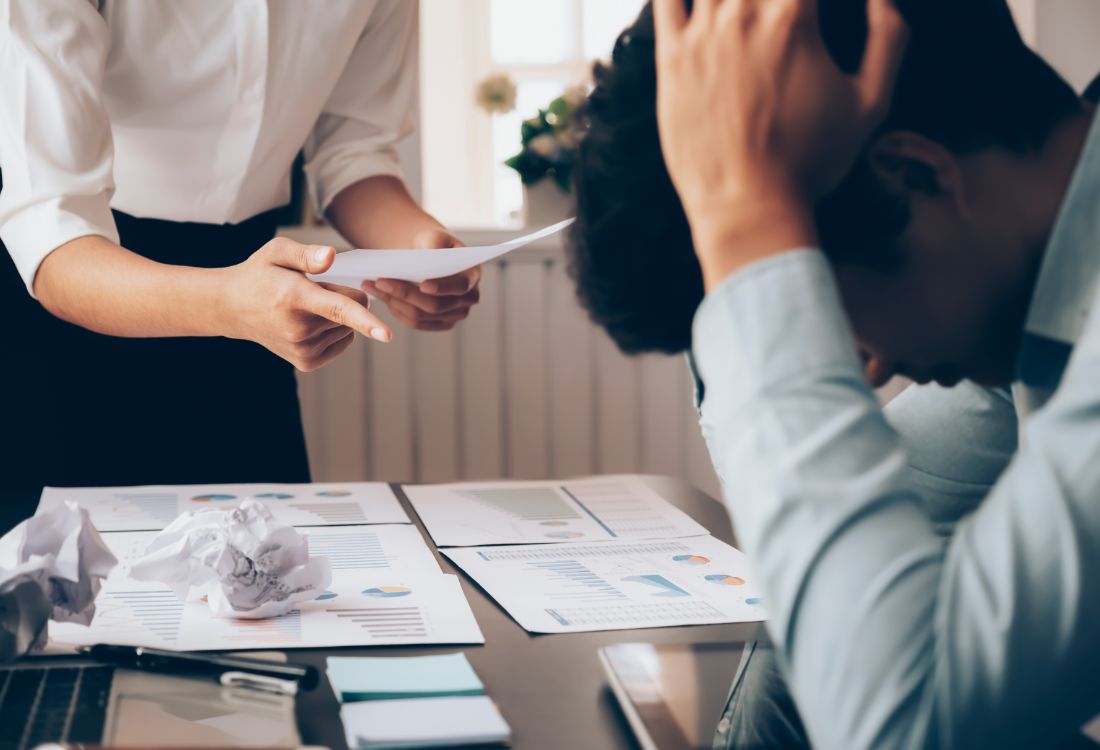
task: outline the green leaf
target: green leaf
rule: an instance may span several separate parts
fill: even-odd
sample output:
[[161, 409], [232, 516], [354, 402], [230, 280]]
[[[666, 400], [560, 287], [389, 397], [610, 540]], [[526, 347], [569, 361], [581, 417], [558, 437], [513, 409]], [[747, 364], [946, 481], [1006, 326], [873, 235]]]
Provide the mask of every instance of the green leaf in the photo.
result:
[[554, 116], [554, 126], [558, 129], [568, 126], [572, 117], [572, 108], [564, 97], [558, 97], [549, 104], [547, 112]]

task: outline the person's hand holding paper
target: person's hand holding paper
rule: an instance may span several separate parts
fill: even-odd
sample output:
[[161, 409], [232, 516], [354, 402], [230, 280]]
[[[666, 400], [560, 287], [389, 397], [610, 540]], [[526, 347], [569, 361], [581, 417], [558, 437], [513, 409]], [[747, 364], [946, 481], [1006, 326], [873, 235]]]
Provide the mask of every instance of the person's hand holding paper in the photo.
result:
[[[442, 331], [449, 330], [468, 316], [471, 309], [479, 301], [480, 293], [478, 287], [481, 277], [480, 264], [447, 276], [418, 283], [397, 278], [382, 278], [364, 281], [361, 289], [387, 304], [394, 316], [410, 327], [421, 330]], [[418, 250], [441, 250], [463, 247], [462, 243], [446, 230], [438, 229], [425, 232], [419, 235], [413, 243]]]
[[466, 247], [444, 231], [427, 233], [418, 239], [419, 248], [398, 250], [353, 250], [338, 254], [329, 271], [311, 277], [315, 280], [355, 287], [359, 286], [388, 304], [396, 316], [413, 326], [430, 330], [446, 330], [466, 316], [478, 297], [477, 283], [480, 279], [480, 265], [533, 242], [555, 234], [570, 225], [574, 220], [570, 219], [535, 232], [497, 245]]

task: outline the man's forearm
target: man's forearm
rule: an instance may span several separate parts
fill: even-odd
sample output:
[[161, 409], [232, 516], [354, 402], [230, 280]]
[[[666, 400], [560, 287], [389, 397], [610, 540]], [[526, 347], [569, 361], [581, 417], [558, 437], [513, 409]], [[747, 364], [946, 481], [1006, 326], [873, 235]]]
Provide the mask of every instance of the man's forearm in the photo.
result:
[[164, 265], [147, 259], [99, 236], [91, 235], [72, 240], [50, 253], [40, 265], [34, 281], [35, 295], [47, 310], [61, 319], [99, 333], [124, 337], [219, 336], [218, 312], [222, 280], [220, 270]]
[[326, 216], [332, 225], [353, 245], [360, 248], [410, 248], [416, 235], [431, 230], [443, 230], [442, 225], [418, 205], [401, 180], [393, 176], [383, 175], [360, 180], [339, 193], [326, 211]]

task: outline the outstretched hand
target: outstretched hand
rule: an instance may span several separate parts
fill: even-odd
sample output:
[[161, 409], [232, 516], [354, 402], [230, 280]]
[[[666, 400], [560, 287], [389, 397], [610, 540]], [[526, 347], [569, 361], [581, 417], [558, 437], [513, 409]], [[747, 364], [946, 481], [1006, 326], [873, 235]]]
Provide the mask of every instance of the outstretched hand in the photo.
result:
[[792, 248], [817, 245], [812, 212], [816, 201], [841, 183], [866, 143], [888, 113], [907, 38], [907, 27], [891, 0], [868, 0], [869, 39], [860, 71], [850, 76], [837, 68], [820, 35], [817, 0], [695, 0], [690, 17], [682, 0], [654, 0], [658, 81], [658, 117], [663, 155], [688, 217], [708, 288], [751, 261]]
[[[364, 282], [362, 289], [386, 304], [395, 317], [414, 329], [429, 331], [445, 331], [451, 329], [468, 316], [473, 306], [479, 302], [481, 270], [479, 266], [448, 277], [429, 280], [419, 284], [400, 280], [386, 279]], [[462, 243], [450, 233], [442, 229], [435, 229], [419, 234], [413, 244], [418, 249], [443, 249], [461, 247]]]
[[322, 273], [331, 266], [336, 253], [332, 247], [303, 245], [287, 238], [274, 238], [241, 264], [226, 269], [223, 297], [228, 328], [224, 335], [257, 342], [303, 371], [316, 370], [344, 352], [352, 343], [356, 332], [378, 341], [388, 342], [392, 336], [389, 328], [369, 311], [369, 298], [361, 290], [310, 281], [306, 273]]

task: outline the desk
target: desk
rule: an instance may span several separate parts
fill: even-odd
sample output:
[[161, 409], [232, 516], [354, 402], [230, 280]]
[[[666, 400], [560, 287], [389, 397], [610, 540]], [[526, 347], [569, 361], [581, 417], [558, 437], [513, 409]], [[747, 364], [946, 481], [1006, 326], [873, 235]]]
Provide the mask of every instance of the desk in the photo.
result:
[[[496, 603], [437, 552], [437, 556], [445, 572], [457, 572], [487, 644], [463, 649], [512, 728], [516, 750], [637, 748], [629, 729], [607, 687], [596, 654], [598, 647], [614, 643], [635, 641], [662, 642], [740, 641], [754, 638], [758, 624], [722, 625], [551, 635], [530, 635], [514, 622]], [[346, 749], [338, 714], [338, 705], [326, 680], [319, 688], [299, 700], [299, 721], [304, 741], [338, 750]], [[647, 480], [663, 496], [689, 514], [725, 542], [732, 542], [731, 527], [724, 506], [683, 481], [654, 477]], [[324, 670], [326, 655], [413, 655], [454, 652], [456, 647], [402, 647], [325, 650], [298, 650], [287, 652], [292, 660], [311, 663]], [[0, 491], [0, 535], [33, 512], [38, 498], [28, 493]], [[393, 487], [413, 519], [417, 518], [399, 486]], [[435, 547], [417, 519], [417, 524], [431, 548]]]
[[[519, 750], [637, 748], [626, 723], [607, 688], [596, 654], [598, 648], [612, 643], [638, 641], [667, 642], [739, 641], [754, 638], [758, 624], [720, 625], [533, 636], [522, 629], [492, 599], [437, 552], [443, 570], [459, 574], [466, 595], [486, 639], [486, 645], [462, 648], [513, 730], [513, 746]], [[725, 542], [733, 541], [725, 507], [683, 481], [655, 477], [648, 480], [660, 494], [692, 516]], [[345, 749], [335, 701], [327, 682], [300, 700], [299, 718], [303, 740], [339, 750]], [[454, 652], [455, 648], [398, 647], [338, 650], [341, 655], [413, 655]], [[293, 660], [312, 663], [323, 669], [326, 651], [289, 651]], [[416, 517], [399, 487], [394, 487], [412, 517]]]

